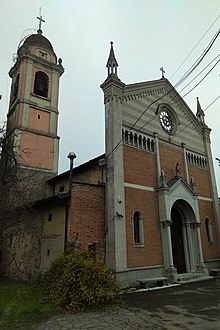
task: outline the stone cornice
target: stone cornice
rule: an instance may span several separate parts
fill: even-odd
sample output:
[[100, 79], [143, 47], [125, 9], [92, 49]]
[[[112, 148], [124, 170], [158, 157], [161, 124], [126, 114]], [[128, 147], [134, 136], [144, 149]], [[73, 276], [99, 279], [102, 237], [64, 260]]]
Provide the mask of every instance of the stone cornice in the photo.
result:
[[150, 96], [153, 96], [161, 94], [166, 94], [167, 90], [168, 89], [161, 87], [163, 88], [157, 88], [151, 89], [147, 88], [147, 89], [142, 91], [138, 91], [124, 92], [123, 97], [123, 99], [125, 102], [128, 101], [143, 98]]
[[105, 104], [115, 99], [117, 102], [121, 102], [122, 104], [123, 98], [123, 90], [125, 85], [121, 80], [116, 77], [112, 76], [111, 76], [107, 78], [104, 83], [99, 86], [103, 89], [104, 95], [104, 104]]
[[26, 51], [26, 52], [18, 57], [16, 62], [9, 72], [9, 76], [12, 77], [13, 73], [17, 70], [18, 66], [23, 62], [21, 61], [28, 61], [32, 60], [34, 65], [36, 63], [37, 63], [41, 65], [50, 69], [51, 70], [55, 70], [59, 72], [60, 76], [63, 74], [64, 70], [63, 65], [51, 62], [50, 62], [44, 59], [30, 53]]

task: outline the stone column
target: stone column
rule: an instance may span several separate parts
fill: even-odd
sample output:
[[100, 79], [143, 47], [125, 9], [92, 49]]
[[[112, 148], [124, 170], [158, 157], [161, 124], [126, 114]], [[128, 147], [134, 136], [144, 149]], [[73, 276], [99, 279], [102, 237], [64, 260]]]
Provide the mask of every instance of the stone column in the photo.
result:
[[196, 228], [197, 240], [198, 246], [199, 262], [198, 271], [206, 274], [207, 275], [208, 275], [208, 271], [206, 265], [204, 263], [202, 248], [201, 237], [200, 231], [200, 227], [201, 223], [195, 223]]
[[172, 223], [172, 221], [170, 220], [166, 220], [162, 222], [162, 223], [165, 229], [166, 233], [167, 242], [168, 260], [168, 267], [166, 271], [169, 278], [172, 279], [173, 279], [173, 275], [177, 273], [177, 271], [175, 267], [174, 268], [173, 259], [172, 246], [171, 231], [170, 227]]
[[184, 167], [186, 176], [186, 180], [188, 184], [190, 183], [189, 179], [188, 166], [186, 155], [186, 152], [185, 143], [182, 143], [183, 152], [184, 158]]
[[[189, 271], [194, 272], [196, 271], [195, 266], [195, 258], [194, 254], [193, 241], [191, 229], [191, 223], [189, 222], [187, 222], [183, 224], [185, 228], [186, 232], [186, 240], [184, 243], [184, 246], [187, 251], [188, 256], [188, 260], [186, 260], [187, 266], [188, 264], [188, 268], [187, 272]], [[187, 245], [186, 247], [185, 245], [186, 243]]]
[[158, 133], [155, 132], [154, 134], [155, 140], [156, 156], [156, 165], [157, 173], [157, 177], [158, 187], [160, 184], [160, 178], [161, 172], [160, 159], [159, 146], [158, 137]]

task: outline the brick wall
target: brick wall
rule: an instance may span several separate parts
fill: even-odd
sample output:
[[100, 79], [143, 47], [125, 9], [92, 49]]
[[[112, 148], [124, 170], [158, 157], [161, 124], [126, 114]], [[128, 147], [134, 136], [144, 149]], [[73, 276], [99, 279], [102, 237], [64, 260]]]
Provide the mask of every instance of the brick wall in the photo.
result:
[[97, 242], [100, 244], [104, 244], [104, 235], [105, 212], [104, 207], [105, 203], [104, 196], [104, 186], [100, 185], [93, 185], [85, 184], [73, 183], [71, 204], [69, 213], [70, 233], [70, 241], [74, 241], [78, 232], [78, 239], [80, 243], [80, 250], [83, 251], [88, 250], [88, 245], [93, 242]]
[[180, 171], [180, 176], [184, 178], [186, 181], [186, 175], [184, 167], [184, 157], [183, 150], [181, 147], [177, 147], [173, 145], [164, 142], [160, 142], [159, 144], [160, 160], [161, 167], [164, 171], [168, 181], [175, 177], [176, 174], [175, 169], [177, 163], [179, 163], [181, 168]]
[[156, 170], [156, 154], [148, 152], [132, 147], [124, 145], [124, 155], [123, 153], [124, 160], [124, 181], [130, 183], [139, 185], [143, 185], [152, 187], [156, 187], [157, 183]]
[[[209, 201], [203, 201], [199, 200], [199, 207], [201, 226], [201, 235], [203, 251], [204, 256], [204, 260], [215, 259], [216, 259], [220, 258], [220, 252], [219, 245], [218, 241], [219, 241], [217, 224], [216, 223], [213, 210], [213, 203]], [[205, 221], [206, 218], [208, 218], [212, 224], [212, 228], [214, 243], [210, 245], [208, 242], [206, 230]]]
[[201, 196], [206, 197], [212, 197], [211, 188], [210, 178], [209, 173], [207, 169], [201, 169], [194, 166], [188, 166], [189, 177], [191, 177], [192, 176], [196, 184], [196, 190]]
[[[162, 264], [163, 260], [161, 246], [161, 237], [159, 219], [155, 194], [154, 192], [139, 190], [141, 189], [125, 188], [125, 196], [126, 218], [127, 251], [127, 257], [128, 267], [141, 267], [145, 266]], [[133, 232], [132, 216], [135, 211], [141, 212], [143, 219], [144, 245], [143, 247], [138, 247], [134, 245]]]

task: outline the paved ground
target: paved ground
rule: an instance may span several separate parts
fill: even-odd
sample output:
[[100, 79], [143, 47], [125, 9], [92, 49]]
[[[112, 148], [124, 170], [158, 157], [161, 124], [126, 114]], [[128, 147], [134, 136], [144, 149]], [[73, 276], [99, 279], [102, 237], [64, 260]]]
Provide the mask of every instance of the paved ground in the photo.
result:
[[220, 278], [214, 279], [200, 282], [196, 282], [159, 290], [132, 293], [124, 295], [124, 303], [123, 308], [114, 311], [106, 312], [84, 313], [59, 315], [55, 316], [33, 329], [38, 330], [59, 330], [80, 329], [85, 330], [89, 329], [104, 330], [110, 329], [121, 330], [133, 329], [137, 330], [141, 329], [170, 330], [182, 329], [205, 330], [220, 330]]

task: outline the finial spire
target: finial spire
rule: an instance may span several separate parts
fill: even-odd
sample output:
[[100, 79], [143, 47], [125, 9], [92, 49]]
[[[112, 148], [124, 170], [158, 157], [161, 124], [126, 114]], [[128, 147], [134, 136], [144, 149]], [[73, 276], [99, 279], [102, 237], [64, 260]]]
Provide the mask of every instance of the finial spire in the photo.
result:
[[113, 42], [112, 41], [110, 42], [111, 46], [109, 56], [106, 66], [108, 69], [108, 76], [113, 75], [115, 75], [117, 78], [117, 70], [118, 64], [115, 57], [113, 46]]
[[200, 122], [201, 122], [205, 123], [204, 116], [205, 116], [204, 112], [201, 107], [198, 96], [197, 98], [197, 109], [196, 116]]
[[39, 9], [39, 17], [36, 18], [39, 19], [39, 26], [38, 31], [37, 29], [38, 34], [42, 34], [42, 31], [41, 26], [42, 22], [45, 22], [45, 20], [43, 20], [41, 13], [41, 6]]

